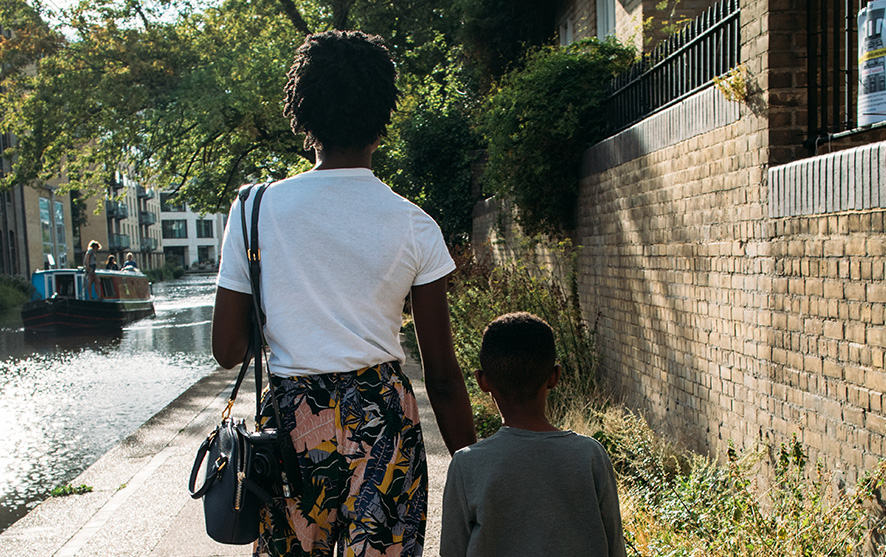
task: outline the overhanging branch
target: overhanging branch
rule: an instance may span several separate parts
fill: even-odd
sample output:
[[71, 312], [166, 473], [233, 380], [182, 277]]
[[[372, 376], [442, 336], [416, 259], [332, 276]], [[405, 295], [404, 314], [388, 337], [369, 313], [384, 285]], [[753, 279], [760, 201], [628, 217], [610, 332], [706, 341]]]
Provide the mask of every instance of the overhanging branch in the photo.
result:
[[292, 0], [278, 0], [283, 11], [290, 20], [296, 30], [306, 35], [311, 33], [311, 31]]

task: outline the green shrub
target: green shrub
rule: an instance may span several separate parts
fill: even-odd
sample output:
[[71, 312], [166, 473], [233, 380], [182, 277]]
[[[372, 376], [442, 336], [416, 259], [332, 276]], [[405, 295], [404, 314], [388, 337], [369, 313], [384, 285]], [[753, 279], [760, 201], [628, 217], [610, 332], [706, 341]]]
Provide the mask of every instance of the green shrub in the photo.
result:
[[8, 275], [0, 275], [0, 310], [11, 309], [22, 306], [29, 298], [33, 290], [33, 286], [25, 279], [21, 277]]
[[448, 245], [464, 243], [470, 235], [472, 225], [473, 201], [471, 194], [471, 155], [478, 147], [464, 112], [458, 110], [422, 109], [415, 112], [412, 118], [403, 124], [401, 129], [403, 182], [408, 182], [408, 190], [404, 195], [418, 203], [439, 225]]
[[610, 80], [634, 59], [634, 51], [611, 40], [588, 39], [565, 47], [551, 47], [535, 50], [529, 54], [524, 68], [506, 75], [499, 89], [490, 96], [484, 110], [479, 127], [488, 144], [488, 162], [483, 179], [490, 192], [513, 200], [518, 208], [518, 221], [529, 236], [542, 232], [561, 236], [575, 227], [574, 211], [577, 195], [581, 155], [587, 147], [605, 137], [607, 130], [604, 105]]

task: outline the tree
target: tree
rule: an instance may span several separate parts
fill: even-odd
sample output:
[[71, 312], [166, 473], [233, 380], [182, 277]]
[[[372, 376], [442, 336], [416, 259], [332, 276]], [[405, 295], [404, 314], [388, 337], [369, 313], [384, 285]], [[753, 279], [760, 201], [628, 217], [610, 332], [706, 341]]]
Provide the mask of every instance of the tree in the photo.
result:
[[588, 39], [565, 47], [550, 47], [534, 50], [527, 56], [524, 68], [510, 72], [503, 80], [500, 87], [487, 101], [480, 126], [488, 145], [488, 163], [483, 180], [492, 192], [514, 201], [518, 209], [517, 219], [529, 236], [544, 233], [562, 237], [574, 229], [581, 157], [584, 150], [605, 136], [608, 125], [603, 113], [610, 80], [634, 60], [634, 51], [610, 40]]
[[[282, 177], [310, 164], [312, 153], [303, 151], [303, 139], [294, 135], [282, 115], [283, 88], [293, 53], [307, 32], [358, 25], [390, 37], [395, 54], [404, 53], [445, 25], [437, 4], [426, 0], [411, 0], [394, 10], [389, 3], [376, 0], [226, 0], [217, 7], [197, 11], [186, 3], [158, 0], [152, 4], [135, 0], [86, 0], [61, 16], [74, 32], [69, 40], [43, 22], [47, 12], [38, 2], [33, 9], [23, 0], [8, 0], [0, 14], [0, 23], [15, 30], [15, 39], [0, 38], [1, 59], [17, 62], [1, 75], [0, 122], [20, 139], [18, 145], [8, 153], [14, 161], [12, 172], [0, 180], [0, 187], [21, 183], [41, 183], [61, 176], [65, 188], [91, 192], [101, 191], [121, 167], [161, 188], [175, 190], [196, 207], [211, 210], [226, 207], [241, 183]], [[408, 60], [416, 72], [436, 63], [414, 56]], [[418, 26], [412, 18], [430, 17], [430, 25]]]

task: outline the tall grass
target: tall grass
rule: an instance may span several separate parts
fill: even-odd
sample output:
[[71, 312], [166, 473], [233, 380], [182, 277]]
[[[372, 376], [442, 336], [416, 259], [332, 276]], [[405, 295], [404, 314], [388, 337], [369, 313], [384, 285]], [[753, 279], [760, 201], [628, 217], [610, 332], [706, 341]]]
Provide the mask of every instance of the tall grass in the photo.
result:
[[477, 263], [466, 249], [456, 255], [458, 269], [450, 279], [450, 308], [456, 354], [466, 377], [473, 403], [478, 434], [485, 437], [498, 429], [500, 421], [490, 398], [481, 392], [474, 379], [473, 371], [479, 367], [479, 351], [483, 331], [488, 323], [502, 314], [519, 311], [531, 312], [546, 320], [554, 330], [558, 361], [562, 368], [560, 386], [551, 393], [548, 406], [552, 420], [560, 420], [566, 409], [563, 393], [569, 392], [573, 398], [589, 397], [594, 388], [596, 363], [593, 332], [589, 325], [582, 319], [576, 297], [555, 278], [555, 274], [560, 274], [567, 284], [573, 275], [574, 249], [567, 243], [563, 243], [559, 261], [566, 261], [568, 265], [554, 269], [529, 261], [522, 260], [506, 266], [493, 267]]
[[796, 439], [779, 446], [739, 449], [727, 444], [724, 455], [702, 456], [683, 451], [655, 433], [641, 416], [600, 395], [595, 384], [596, 359], [593, 328], [580, 317], [574, 278], [574, 248], [561, 245], [560, 262], [549, 268], [523, 259], [495, 268], [478, 265], [467, 253], [458, 255], [459, 269], [451, 279], [450, 301], [455, 347], [469, 386], [479, 435], [491, 435], [500, 425], [493, 404], [477, 387], [471, 372], [477, 365], [482, 330], [493, 317], [512, 311], [529, 311], [546, 319], [555, 331], [558, 354], [563, 370], [563, 380], [548, 398], [550, 418], [556, 425], [599, 439], [610, 455], [619, 480], [622, 516], [629, 557], [815, 557], [886, 556], [881, 531], [886, 526], [881, 496], [886, 478], [886, 462], [867, 472], [855, 486], [842, 485], [835, 473], [827, 471], [821, 463], [809, 463], [804, 446]]

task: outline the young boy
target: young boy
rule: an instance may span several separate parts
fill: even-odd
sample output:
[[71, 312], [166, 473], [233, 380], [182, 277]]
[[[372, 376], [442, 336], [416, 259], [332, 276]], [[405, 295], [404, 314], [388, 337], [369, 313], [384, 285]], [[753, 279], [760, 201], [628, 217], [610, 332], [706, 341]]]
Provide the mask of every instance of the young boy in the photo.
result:
[[594, 439], [554, 427], [545, 416], [546, 395], [558, 382], [561, 368], [556, 364], [553, 332], [547, 323], [532, 314], [522, 312], [504, 315], [494, 320], [485, 330], [480, 353], [481, 369], [475, 372], [479, 386], [493, 397], [503, 419], [503, 427], [493, 436], [456, 452], [450, 465], [443, 500], [441, 551], [443, 557], [470, 556], [547, 556], [624, 557], [625, 550], [615, 477], [611, 463], [603, 447]]

